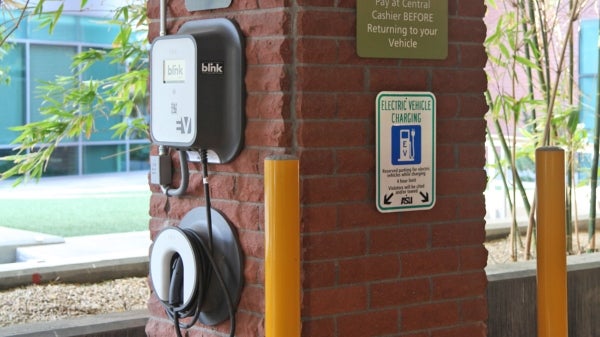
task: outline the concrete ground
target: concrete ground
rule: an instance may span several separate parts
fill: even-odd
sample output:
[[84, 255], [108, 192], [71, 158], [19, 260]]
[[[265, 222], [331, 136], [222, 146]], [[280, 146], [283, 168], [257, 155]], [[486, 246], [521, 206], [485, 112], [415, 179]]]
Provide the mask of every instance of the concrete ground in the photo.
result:
[[[32, 232], [9, 229], [0, 227], [0, 254], [5, 261], [0, 260], [0, 290], [16, 286], [59, 279], [64, 281], [81, 282], [96, 281], [119, 277], [140, 276], [147, 275], [149, 246], [151, 242], [148, 231], [64, 238]], [[63, 177], [53, 177], [43, 178], [38, 182], [33, 181], [13, 187], [11, 181], [0, 181], [0, 211], [3, 199], [25, 199], [33, 197], [65, 198], [74, 198], [85, 195], [100, 194], [104, 197], [109, 197], [111, 193], [118, 193], [148, 191], [147, 171]]]

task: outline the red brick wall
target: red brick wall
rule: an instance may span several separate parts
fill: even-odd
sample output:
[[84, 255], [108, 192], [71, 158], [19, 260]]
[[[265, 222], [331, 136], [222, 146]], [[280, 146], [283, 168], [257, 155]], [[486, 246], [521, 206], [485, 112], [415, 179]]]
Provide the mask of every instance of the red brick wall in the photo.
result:
[[[213, 17], [228, 17], [237, 21], [246, 38], [247, 87], [245, 149], [231, 165], [210, 165], [213, 206], [221, 210], [237, 227], [245, 255], [245, 286], [237, 315], [238, 325], [236, 336], [264, 336], [264, 252], [263, 159], [273, 153], [292, 153], [299, 157], [301, 166], [302, 262], [303, 282], [302, 337], [360, 337], [371, 336], [455, 337], [486, 336], [485, 266], [487, 253], [484, 247], [485, 127], [483, 116], [487, 109], [483, 95], [487, 83], [483, 69], [486, 57], [482, 44], [486, 31], [482, 19], [485, 11], [484, 0], [449, 0], [449, 56], [444, 61], [363, 59], [356, 56], [355, 25], [355, 0], [234, 0], [230, 9], [188, 13], [181, 0], [170, 0], [168, 29], [173, 33], [184, 20]], [[434, 92], [437, 100], [437, 190], [435, 207], [428, 211], [380, 214], [375, 208], [375, 95], [382, 90]], [[175, 223], [190, 209], [204, 203], [199, 168], [192, 164], [192, 180], [186, 197], [169, 199], [169, 212], [165, 211], [166, 199], [154, 186], [150, 209], [152, 235], [166, 225]], [[175, 335], [158, 302], [152, 297], [149, 306], [153, 315], [146, 328], [150, 337]], [[150, 38], [157, 36], [159, 0], [150, 0], [147, 7], [152, 20]], [[216, 336], [212, 329], [199, 326], [190, 331], [190, 336]], [[218, 333], [228, 333], [228, 322], [217, 327]]]

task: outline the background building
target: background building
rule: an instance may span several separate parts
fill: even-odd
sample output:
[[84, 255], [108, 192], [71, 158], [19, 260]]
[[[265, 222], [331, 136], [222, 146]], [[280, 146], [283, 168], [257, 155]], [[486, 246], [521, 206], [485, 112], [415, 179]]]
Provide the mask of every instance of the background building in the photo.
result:
[[[42, 81], [52, 81], [58, 76], [70, 75], [72, 58], [78, 53], [89, 48], [109, 49], [119, 30], [119, 26], [107, 24], [106, 19], [112, 18], [111, 2], [90, 1], [84, 10], [79, 9], [80, 1], [65, 1], [65, 9], [52, 34], [48, 34], [48, 29], [43, 27], [41, 19], [37, 16], [27, 16], [10, 38], [12, 47], [1, 62], [9, 67], [10, 85], [0, 85], [0, 114], [0, 157], [12, 154], [13, 140], [19, 134], [9, 128], [45, 119], [39, 112], [42, 101], [38, 87]], [[55, 151], [51, 158], [45, 175], [77, 175], [93, 173], [118, 172], [148, 169], [147, 159], [149, 151], [148, 142], [145, 138], [119, 139], [113, 137], [112, 125], [122, 120], [119, 116], [109, 117], [98, 114], [95, 123], [96, 132], [88, 139], [82, 136], [63, 141]], [[106, 62], [95, 65], [86, 71], [81, 79], [104, 78], [126, 71], [125, 66]], [[3, 22], [17, 14], [4, 12]], [[0, 171], [4, 171], [10, 163], [0, 161]]]

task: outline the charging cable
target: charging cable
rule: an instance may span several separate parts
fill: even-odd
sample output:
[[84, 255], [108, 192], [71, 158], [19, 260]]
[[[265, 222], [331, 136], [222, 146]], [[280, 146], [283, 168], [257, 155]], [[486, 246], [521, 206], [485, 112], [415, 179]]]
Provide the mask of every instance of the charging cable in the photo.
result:
[[212, 243], [213, 243], [212, 232], [212, 222], [211, 207], [210, 192], [208, 178], [208, 155], [207, 150], [201, 148], [200, 152], [201, 162], [203, 171], [203, 182], [205, 199], [206, 207], [206, 215], [208, 231], [209, 250], [212, 255], [213, 250]]
[[[175, 229], [181, 231], [191, 245], [196, 266], [196, 272], [198, 276], [198, 283], [193, 292], [190, 300], [184, 303], [182, 291], [183, 287], [184, 264], [179, 254], [174, 254], [171, 263], [170, 270], [171, 274], [169, 288], [169, 299], [161, 302], [169, 318], [173, 321], [177, 337], [182, 337], [181, 329], [189, 329], [198, 321], [203, 305], [208, 294], [208, 289], [213, 277], [215, 277], [224, 294], [230, 319], [230, 337], [235, 336], [236, 322], [234, 304], [223, 277], [213, 254], [210, 191], [208, 182], [207, 151], [202, 149], [200, 152], [203, 169], [203, 180], [206, 203], [208, 237], [207, 244], [195, 230], [184, 228]], [[181, 319], [192, 317], [190, 322], [184, 324]], [[185, 153], [179, 154], [185, 157]]]
[[160, 185], [163, 193], [169, 197], [172, 196], [180, 196], [184, 194], [188, 187], [189, 183], [189, 173], [187, 152], [183, 150], [178, 150], [180, 165], [180, 172], [181, 178], [179, 187], [175, 189], [171, 187], [172, 178], [171, 157], [169, 147], [160, 144], [158, 151], [158, 156], [153, 155], [150, 159], [151, 161], [151, 183]]

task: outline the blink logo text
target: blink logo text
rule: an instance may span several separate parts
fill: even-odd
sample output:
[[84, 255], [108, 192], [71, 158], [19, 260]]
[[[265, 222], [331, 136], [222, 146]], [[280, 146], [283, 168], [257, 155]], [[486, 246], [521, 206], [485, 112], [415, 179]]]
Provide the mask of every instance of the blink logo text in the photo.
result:
[[224, 74], [223, 63], [224, 62], [202, 62], [201, 65], [201, 73], [204, 74]]
[[182, 77], [183, 76], [183, 72], [184, 70], [182, 66], [178, 64], [174, 64], [169, 66], [168, 65], [167, 72], [168, 76], [178, 77]]
[[163, 75], [164, 83], [179, 83], [185, 81], [185, 61], [177, 59], [178, 60], [164, 60], [163, 69]]

